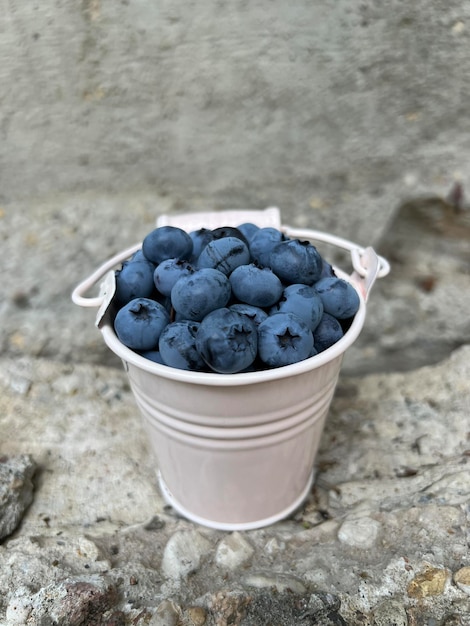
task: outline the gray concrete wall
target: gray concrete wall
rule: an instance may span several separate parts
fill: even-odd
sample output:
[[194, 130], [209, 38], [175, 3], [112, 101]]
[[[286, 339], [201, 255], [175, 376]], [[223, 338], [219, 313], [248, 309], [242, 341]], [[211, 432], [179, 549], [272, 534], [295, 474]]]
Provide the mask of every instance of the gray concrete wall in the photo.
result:
[[0, 196], [3, 203], [59, 193], [104, 192], [171, 196], [171, 209], [279, 205], [290, 222], [328, 229], [367, 242], [385, 231], [390, 217], [403, 200], [424, 193], [446, 194], [455, 179], [469, 179], [470, 147], [468, 107], [470, 100], [470, 4], [465, 0], [365, 1], [335, 0], [253, 1], [193, 0], [0, 0], [0, 96], [1, 100], [0, 149]]

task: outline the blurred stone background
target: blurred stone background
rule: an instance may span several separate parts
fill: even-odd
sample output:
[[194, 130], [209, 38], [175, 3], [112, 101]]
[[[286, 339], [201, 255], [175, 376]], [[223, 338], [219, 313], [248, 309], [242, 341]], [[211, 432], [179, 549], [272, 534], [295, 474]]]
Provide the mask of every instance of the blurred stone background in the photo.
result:
[[[468, 183], [470, 146], [468, 130], [470, 7], [464, 0], [403, 2], [328, 0], [316, 2], [301, 0], [292, 3], [161, 0], [157, 3], [140, 0], [47, 0], [26, 2], [3, 0], [0, 46], [2, 65], [0, 72], [2, 109], [0, 156], [1, 177], [0, 196], [4, 204], [65, 194], [93, 192], [170, 198], [171, 210], [279, 205], [289, 221], [316, 226], [369, 243], [384, 232], [400, 202], [425, 194], [445, 195], [455, 179]], [[117, 202], [114, 219], [139, 226], [140, 215], [123, 216], [134, 208]], [[109, 229], [109, 215], [97, 216], [97, 228]], [[85, 238], [88, 226], [79, 218]]]
[[[325, 1], [321, 3], [215, 2], [115, 0], [48, 0], [24, 3], [2, 0], [1, 49], [0, 229], [3, 253], [0, 291], [1, 347], [9, 354], [25, 353], [71, 361], [114, 362], [93, 327], [93, 314], [70, 305], [70, 290], [108, 257], [140, 240], [153, 226], [158, 215], [170, 211], [279, 206], [285, 223], [322, 229], [375, 248], [391, 257], [394, 272], [374, 293], [363, 341], [369, 365], [364, 365], [364, 354], [349, 357], [352, 371], [401, 369], [439, 360], [468, 339], [468, 324], [462, 316], [463, 281], [468, 280], [465, 246], [469, 231], [465, 191], [469, 188], [470, 138], [468, 108], [470, 97], [470, 5], [464, 1], [428, 2]], [[441, 331], [434, 329], [436, 307], [444, 319]]]

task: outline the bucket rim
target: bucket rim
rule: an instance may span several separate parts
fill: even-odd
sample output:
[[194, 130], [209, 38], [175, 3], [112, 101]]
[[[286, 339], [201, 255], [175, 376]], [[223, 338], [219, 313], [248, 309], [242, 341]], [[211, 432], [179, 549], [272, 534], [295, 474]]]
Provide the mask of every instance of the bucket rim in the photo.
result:
[[350, 277], [343, 275], [350, 282], [358, 294], [360, 302], [359, 307], [349, 328], [341, 339], [325, 350], [316, 355], [299, 362], [275, 368], [250, 372], [242, 372], [230, 374], [224, 374], [213, 372], [199, 372], [179, 369], [154, 362], [140, 355], [120, 342], [110, 322], [106, 322], [100, 328], [103, 338], [108, 347], [123, 361], [126, 372], [130, 365], [160, 377], [185, 383], [213, 387], [218, 386], [227, 387], [248, 385], [278, 380], [300, 375], [321, 367], [337, 358], [342, 357], [345, 351], [355, 342], [363, 328], [366, 316], [366, 304], [363, 296]]

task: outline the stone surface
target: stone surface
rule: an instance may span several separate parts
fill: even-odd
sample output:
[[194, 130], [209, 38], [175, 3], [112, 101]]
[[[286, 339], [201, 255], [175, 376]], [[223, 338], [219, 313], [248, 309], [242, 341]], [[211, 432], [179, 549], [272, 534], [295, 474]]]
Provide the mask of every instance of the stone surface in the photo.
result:
[[408, 595], [413, 598], [422, 598], [441, 595], [444, 591], [449, 579], [450, 572], [443, 568], [430, 567], [418, 573], [416, 577], [410, 582], [407, 588]]
[[399, 601], [393, 600], [386, 600], [377, 606], [373, 611], [374, 626], [408, 626], [408, 620], [405, 608]]
[[243, 623], [247, 613], [247, 608], [251, 603], [251, 597], [242, 592], [234, 592], [221, 590], [210, 596], [208, 606], [213, 616], [216, 626], [228, 626], [231, 624], [238, 626]]
[[244, 537], [242, 533], [234, 532], [224, 539], [218, 545], [215, 557], [215, 561], [218, 566], [227, 570], [236, 569], [247, 564], [254, 553], [254, 549], [248, 541]]
[[207, 614], [206, 610], [202, 607], [194, 606], [195, 607], [190, 607], [186, 609], [186, 614], [189, 621], [190, 626], [202, 626], [206, 623], [207, 619]]
[[201, 563], [203, 556], [209, 551], [211, 544], [206, 538], [196, 531], [181, 531], [174, 534], [170, 539], [166, 545], [163, 553], [162, 566], [162, 571], [164, 575], [179, 582], [191, 574], [197, 571]]
[[280, 573], [264, 572], [253, 572], [244, 578], [244, 583], [249, 587], [259, 589], [268, 589], [275, 590], [279, 593], [290, 592], [301, 594], [306, 593], [306, 588], [300, 580], [290, 575]]
[[[392, 274], [375, 285], [368, 303], [368, 320], [361, 336], [347, 354], [316, 459], [316, 482], [306, 501], [289, 519], [259, 530], [229, 533], [200, 527], [179, 517], [166, 505], [158, 489], [154, 459], [121, 362], [108, 351], [93, 323], [95, 311], [82, 311], [70, 302], [71, 289], [105, 258], [135, 242], [153, 225], [156, 214], [175, 208], [170, 197], [124, 195], [113, 197], [89, 193], [30, 205], [18, 201], [3, 209], [1, 220], [4, 268], [1, 285], [0, 431], [2, 457], [31, 456], [39, 468], [34, 478], [34, 497], [19, 526], [0, 545], [0, 624], [48, 624], [48, 605], [58, 614], [64, 582], [102, 581], [111, 591], [99, 605], [99, 626], [193, 626], [204, 619], [207, 626], [264, 626], [268, 623], [297, 626], [315, 623], [372, 626], [387, 624], [467, 626], [470, 604], [467, 582], [470, 484], [469, 471], [470, 350], [468, 345], [469, 273], [467, 214], [448, 207], [443, 215], [436, 199], [404, 205], [380, 242], [380, 251], [392, 260]], [[84, 616], [86, 595], [73, 594]]]
[[354, 519], [346, 520], [341, 526], [338, 532], [338, 538], [343, 543], [357, 548], [368, 549], [372, 547], [375, 543], [379, 534], [381, 527], [380, 523], [373, 519], [367, 516]]
[[456, 585], [462, 590], [466, 593], [470, 595], [470, 566], [466, 566], [458, 570], [454, 575], [453, 579]]
[[33, 490], [34, 488], [32, 479], [36, 470], [36, 463], [30, 455], [26, 454], [15, 456], [6, 456], [0, 457], [0, 541], [11, 534], [17, 528], [21, 521], [26, 510], [33, 500]]
[[446, 194], [453, 180], [468, 181], [469, 144], [465, 129], [469, 91], [469, 7], [465, 0], [452, 0], [444, 9], [438, 0], [429, 1], [352, 4], [345, 0], [316, 5], [305, 0], [273, 10], [269, 1], [223, 6], [212, 0], [190, 5], [180, 0], [156, 5], [141, 0], [119, 3], [108, 0], [85, 0], [77, 4], [48, 0], [37, 4], [5, 2], [1, 46], [3, 83], [10, 87], [4, 92], [2, 138], [0, 153], [3, 201], [87, 190], [171, 194], [177, 207], [265, 206], [274, 202], [285, 206], [290, 217], [370, 243], [383, 231], [400, 201], [427, 192]]
[[437, 197], [428, 197], [404, 203], [391, 223], [387, 232], [375, 246], [378, 252], [390, 261], [392, 270], [388, 277], [375, 283], [368, 302], [368, 316], [362, 334], [355, 346], [346, 355], [344, 365], [347, 370], [358, 374], [373, 371], [409, 370], [441, 361], [459, 346], [470, 342], [470, 320], [468, 314], [470, 287], [470, 212], [469, 207], [460, 210]]
[[282, 593], [270, 593], [265, 591], [253, 595], [247, 607], [246, 622], [242, 620], [241, 624], [251, 624], [260, 626], [269, 620], [275, 624], [283, 624], [283, 626], [307, 626], [311, 624], [320, 624], [324, 626], [347, 626], [339, 611], [341, 603], [338, 597], [328, 593], [301, 594], [290, 591]]
[[[267, 618], [284, 625], [310, 623], [315, 612], [323, 611], [324, 624], [386, 623], [387, 617], [418, 624], [434, 619], [439, 624], [465, 618], [470, 613], [470, 601], [466, 581], [470, 485], [468, 469], [468, 403], [470, 396], [470, 348], [462, 347], [440, 364], [408, 372], [357, 377], [341, 376], [317, 457], [317, 479], [310, 497], [294, 516], [267, 528], [241, 533], [227, 533], [199, 527], [173, 514], [160, 496], [155, 475], [156, 464], [147, 445], [145, 433], [123, 371], [110, 367], [66, 364], [38, 358], [0, 359], [0, 409], [5, 417], [0, 424], [3, 452], [8, 455], [32, 454], [41, 468], [34, 497], [19, 529], [0, 546], [0, 586], [6, 591], [0, 600], [0, 622], [17, 623], [46, 612], [45, 597], [54, 597], [54, 610], [60, 610], [64, 581], [105, 580], [116, 590], [99, 609], [108, 623], [170, 625], [180, 620], [206, 620], [206, 625], [229, 624], [265, 626]], [[19, 373], [30, 381], [28, 391], [10, 383]], [[330, 593], [335, 601], [323, 598], [311, 594]]]
[[57, 624], [61, 626], [80, 626], [84, 624], [102, 624], [104, 616], [117, 600], [117, 591], [113, 584], [103, 576], [92, 575], [78, 577], [47, 585], [28, 597], [26, 589], [20, 588], [10, 601], [6, 611], [6, 617], [9, 624], [25, 624], [33, 626], [40, 626]]
[[182, 612], [180, 607], [175, 603], [169, 600], [163, 600], [158, 606], [150, 622], [150, 626], [177, 626], [180, 621], [180, 617]]

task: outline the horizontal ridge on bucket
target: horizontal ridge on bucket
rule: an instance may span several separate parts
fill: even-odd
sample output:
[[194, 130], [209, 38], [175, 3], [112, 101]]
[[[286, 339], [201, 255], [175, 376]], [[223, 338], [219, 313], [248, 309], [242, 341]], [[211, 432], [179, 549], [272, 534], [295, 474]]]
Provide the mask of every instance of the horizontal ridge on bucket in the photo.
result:
[[193, 446], [214, 450], [236, 450], [254, 448], [258, 448], [265, 445], [274, 445], [288, 439], [296, 436], [301, 432], [306, 430], [322, 420], [328, 408], [326, 404], [322, 413], [318, 413], [313, 415], [309, 412], [292, 419], [292, 423], [289, 424], [284, 428], [267, 433], [259, 432], [251, 436], [245, 432], [240, 434], [239, 439], [235, 436], [231, 437], [210, 437], [204, 432], [198, 433], [195, 428], [194, 432], [182, 431], [174, 428], [167, 421], [159, 420], [153, 418], [147, 419], [147, 423], [148, 427], [153, 428], [164, 433], [169, 436]]
[[244, 440], [247, 444], [260, 437], [273, 437], [294, 429], [303, 425], [312, 423], [321, 418], [329, 406], [331, 400], [333, 383], [329, 385], [324, 394], [320, 394], [317, 401], [300, 410], [296, 405], [289, 415], [276, 421], [247, 426], [230, 427], [205, 426], [176, 419], [167, 414], [156, 411], [153, 403], [151, 404], [141, 393], [137, 397], [137, 402], [142, 413], [151, 426], [166, 428], [168, 433], [172, 432], [175, 437], [186, 435], [195, 439], [216, 440], [218, 445], [223, 445], [223, 442], [235, 441], [237, 445], [243, 445]]
[[[296, 414], [310, 410], [315, 413], [316, 407], [329, 400], [334, 390], [338, 378], [333, 375], [325, 376], [326, 370], [322, 369], [321, 376], [317, 378], [315, 388], [309, 389], [304, 382], [300, 390], [295, 389], [295, 400], [287, 404], [280, 404], [274, 408], [260, 407], [257, 412], [242, 397], [245, 392], [244, 388], [239, 388], [238, 397], [231, 401], [237, 401], [235, 406], [228, 407], [217, 402], [217, 396], [211, 399], [211, 406], [206, 402], [201, 406], [193, 401], [188, 408], [184, 402], [174, 400], [174, 396], [179, 390], [175, 387], [171, 389], [172, 393], [163, 399], [161, 393], [157, 395], [155, 388], [149, 394], [148, 385], [144, 385], [141, 372], [134, 372], [131, 376], [132, 391], [145, 408], [147, 414], [170, 419], [179, 424], [181, 430], [189, 429], [191, 425], [221, 430], [219, 437], [229, 437], [229, 431], [234, 429], [238, 431], [260, 425], [267, 425], [273, 428], [278, 428], [278, 422], [286, 420]], [[262, 394], [278, 390], [277, 385], [272, 383], [264, 383], [258, 391]], [[221, 395], [226, 397], [230, 392], [218, 387]], [[296, 379], [292, 378], [292, 386]]]

